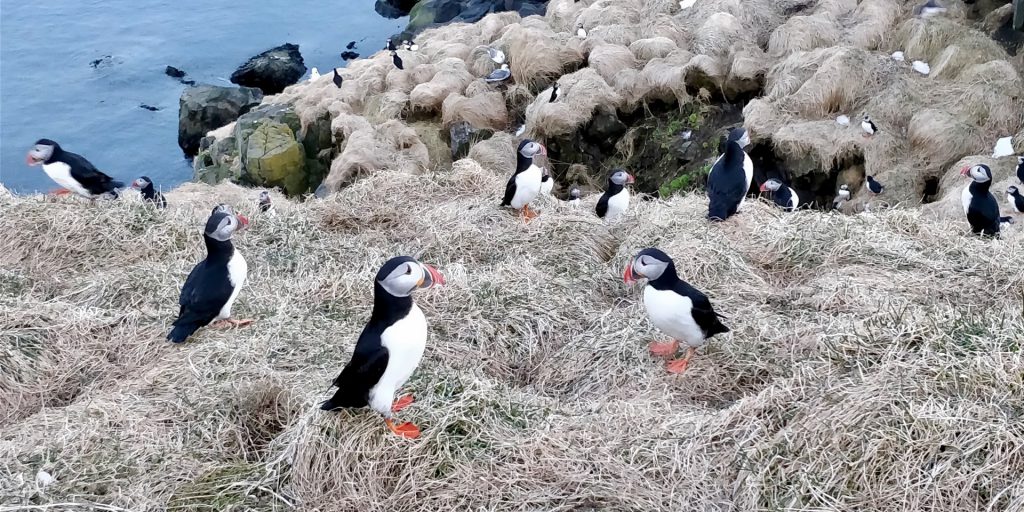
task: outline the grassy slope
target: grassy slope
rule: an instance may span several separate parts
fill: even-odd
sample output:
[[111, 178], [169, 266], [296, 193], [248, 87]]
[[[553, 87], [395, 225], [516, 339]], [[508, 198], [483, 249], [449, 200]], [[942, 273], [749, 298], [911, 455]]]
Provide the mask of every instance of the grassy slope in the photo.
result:
[[[524, 227], [495, 205], [504, 180], [464, 160], [451, 173], [417, 176], [381, 172], [325, 202], [298, 205], [279, 200], [277, 218], [257, 218], [237, 242], [251, 269], [235, 315], [260, 319], [253, 327], [234, 331], [204, 330], [182, 347], [165, 342], [181, 283], [201, 254], [200, 225], [214, 203], [226, 201], [251, 214], [256, 193], [226, 184], [214, 188], [191, 184], [169, 194], [170, 210], [158, 213], [130, 200], [99, 205], [0, 196], [0, 372], [0, 494], [8, 504], [106, 504], [108, 510], [271, 510], [290, 502], [305, 510], [737, 510], [1006, 510], [1024, 506], [1024, 359], [1021, 355], [1024, 251], [1019, 226], [997, 242], [967, 237], [965, 222], [937, 222], [909, 209], [846, 217], [806, 211], [787, 215], [759, 203], [723, 225], [707, 225], [700, 195], [640, 204], [624, 224], [608, 229], [590, 215], [595, 196], [579, 212], [548, 205], [539, 221]], [[409, 385], [419, 401], [401, 415], [424, 428], [424, 437], [412, 443], [388, 434], [379, 418], [365, 410], [326, 415], [317, 409], [367, 317], [372, 275], [384, 260], [401, 252], [419, 257], [445, 272], [449, 285], [417, 296], [432, 328], [424, 363]], [[733, 330], [703, 350], [683, 377], [669, 375], [646, 352], [646, 342], [659, 336], [646, 321], [637, 287], [630, 290], [619, 279], [625, 259], [645, 246], [659, 246], [674, 256], [685, 278], [708, 293]], [[33, 481], [42, 468], [58, 481], [40, 492]]]

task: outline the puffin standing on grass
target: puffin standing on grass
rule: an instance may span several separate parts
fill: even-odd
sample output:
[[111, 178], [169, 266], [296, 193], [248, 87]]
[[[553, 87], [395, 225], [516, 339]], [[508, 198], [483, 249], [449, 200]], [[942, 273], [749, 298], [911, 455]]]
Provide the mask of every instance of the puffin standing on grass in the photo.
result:
[[1021, 184], [1024, 184], [1024, 156], [1017, 156], [1018, 164], [1016, 170], [1016, 175]]
[[972, 178], [972, 183], [962, 191], [961, 197], [962, 205], [968, 221], [974, 234], [982, 233], [989, 236], [998, 236], [1000, 228], [1000, 215], [998, 203], [990, 191], [992, 176], [991, 170], [987, 165], [980, 164], [964, 167], [961, 171], [961, 176]]
[[630, 194], [626, 185], [634, 183], [635, 179], [632, 175], [621, 169], [614, 169], [609, 177], [608, 186], [606, 190], [599, 199], [596, 208], [597, 215], [601, 218], [610, 221], [616, 221], [622, 218], [628, 207], [630, 199]]
[[234, 326], [239, 327], [251, 324], [253, 319], [239, 320], [231, 319], [231, 308], [245, 281], [247, 273], [247, 263], [234, 247], [231, 241], [232, 235], [248, 226], [248, 219], [242, 215], [236, 215], [225, 203], [215, 207], [205, 226], [204, 240], [208, 253], [207, 257], [194, 267], [187, 278], [179, 298], [180, 311], [167, 338], [174, 343], [182, 343], [197, 330], [216, 320], [214, 327]]
[[153, 203], [159, 208], [166, 208], [166, 200], [162, 193], [156, 191], [151, 179], [146, 176], [142, 176], [133, 181], [131, 188], [135, 189], [139, 191], [143, 200]]
[[581, 192], [578, 187], [572, 187], [569, 193], [569, 197], [568, 202], [570, 206], [574, 207], [578, 207], [580, 203]]
[[510, 178], [507, 184], [501, 206], [509, 206], [520, 211], [526, 223], [537, 215], [529, 209], [529, 203], [537, 198], [541, 190], [543, 171], [532, 162], [536, 155], [546, 155], [546, 151], [543, 145], [529, 139], [525, 139], [518, 145], [517, 158], [517, 166], [515, 172]]
[[264, 190], [260, 194], [258, 202], [258, 207], [261, 213], [268, 214], [272, 216], [276, 214], [274, 207], [272, 203], [271, 197], [268, 191]]
[[760, 187], [760, 192], [770, 191], [773, 195], [773, 202], [778, 206], [782, 208], [786, 211], [795, 211], [799, 203], [799, 199], [797, 193], [790, 187], [785, 185], [778, 179], [772, 178], [764, 182]]
[[653, 325], [673, 339], [668, 342], [652, 342], [649, 347], [652, 354], [665, 357], [672, 357], [677, 353], [680, 340], [687, 345], [686, 356], [669, 361], [667, 368], [670, 373], [683, 373], [697, 349], [705, 344], [707, 340], [717, 334], [729, 332], [729, 328], [721, 323], [707, 296], [678, 277], [673, 260], [665, 253], [655, 248], [649, 248], [641, 251], [629, 261], [625, 269], [623, 279], [627, 285], [641, 278], [649, 280], [644, 289], [643, 301], [649, 318]]
[[554, 182], [553, 178], [547, 168], [548, 167], [542, 167], [542, 179], [541, 183], [540, 194], [546, 196], [551, 195], [554, 186]]
[[29, 166], [42, 165], [44, 172], [62, 188], [52, 193], [56, 195], [62, 195], [71, 192], [91, 200], [106, 195], [118, 198], [118, 190], [124, 188], [124, 184], [113, 179], [100, 171], [81, 155], [63, 150], [59, 144], [49, 139], [39, 139], [27, 154], [26, 161]]
[[1024, 197], [1016, 186], [1009, 186], [1007, 190], [1007, 201], [1013, 211], [1019, 214], [1024, 212]]
[[396, 426], [392, 420], [392, 414], [400, 411], [413, 402], [413, 397], [407, 394], [395, 401], [395, 395], [416, 369], [424, 353], [427, 336], [427, 324], [424, 314], [411, 298], [413, 291], [445, 284], [443, 276], [431, 266], [406, 256], [389, 259], [379, 270], [374, 281], [374, 303], [370, 319], [357, 340], [352, 357], [333, 383], [338, 389], [332, 397], [321, 405], [321, 409], [329, 411], [339, 408], [355, 408], [369, 406], [384, 417], [386, 426], [394, 433], [407, 438], [417, 438], [420, 434], [419, 428], [408, 422]]
[[846, 184], [842, 184], [840, 187], [836, 197], [834, 199], [832, 205], [832, 209], [837, 209], [841, 208], [842, 204], [847, 201], [851, 198], [851, 194], [849, 190], [849, 186]]
[[874, 135], [879, 131], [876, 126], [873, 122], [868, 115], [865, 115], [862, 121], [861, 126], [864, 132], [864, 137], [870, 137]]
[[708, 176], [707, 189], [709, 200], [709, 207], [708, 218], [713, 221], [723, 221], [735, 214], [743, 203], [753, 178], [753, 162], [743, 149], [751, 143], [746, 129], [741, 127], [730, 130], [724, 153], [715, 162]]

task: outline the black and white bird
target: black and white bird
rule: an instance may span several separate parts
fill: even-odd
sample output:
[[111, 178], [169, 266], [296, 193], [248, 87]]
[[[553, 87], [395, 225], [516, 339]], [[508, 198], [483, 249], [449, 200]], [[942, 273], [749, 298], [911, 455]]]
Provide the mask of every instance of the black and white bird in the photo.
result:
[[1021, 184], [1024, 184], [1024, 156], [1017, 156], [1018, 164], [1016, 170], [1016, 175]]
[[163, 194], [156, 190], [150, 178], [146, 176], [142, 176], [133, 181], [131, 188], [139, 191], [144, 201], [152, 202], [159, 208], [165, 208], [167, 203]]
[[570, 206], [578, 207], [580, 203], [581, 193], [580, 189], [577, 187], [573, 187], [570, 189], [568, 202]]
[[865, 185], [865, 189], [873, 196], [881, 195], [884, 191], [884, 186], [880, 182], [876, 181], [871, 175], [866, 176]]
[[990, 191], [992, 176], [991, 170], [987, 165], [980, 164], [964, 167], [961, 171], [961, 176], [972, 178], [972, 183], [961, 192], [961, 202], [968, 221], [974, 234], [982, 233], [991, 236], [998, 236], [1000, 228], [1000, 219], [998, 202]]
[[321, 405], [322, 410], [332, 410], [340, 408], [356, 408], [368, 406], [382, 415], [388, 428], [402, 437], [415, 438], [421, 434], [419, 428], [408, 422], [395, 426], [391, 417], [414, 401], [411, 395], [404, 395], [396, 401], [395, 395], [417, 368], [425, 349], [428, 332], [427, 319], [411, 297], [415, 290], [428, 288], [445, 283], [443, 276], [431, 266], [406, 256], [389, 259], [380, 269], [374, 278], [374, 301], [370, 318], [357, 340], [351, 359], [333, 382], [338, 389], [332, 397]]
[[387, 38], [386, 42], [386, 46], [385, 44], [384, 50], [392, 52], [396, 51], [397, 49], [392, 40]]
[[869, 137], [875, 135], [879, 131], [877, 127], [873, 122], [868, 115], [865, 115], [862, 121], [861, 126], [864, 132], [864, 137]]
[[517, 156], [517, 167], [507, 183], [501, 206], [509, 206], [520, 211], [526, 222], [537, 216], [529, 208], [529, 203], [535, 200], [540, 195], [543, 172], [534, 162], [534, 157], [538, 155], [546, 155], [546, 151], [543, 145], [529, 139], [525, 139], [518, 145]]
[[197, 330], [213, 322], [215, 327], [232, 325], [239, 327], [251, 324], [253, 320], [237, 320], [231, 318], [231, 309], [245, 281], [247, 274], [247, 263], [233, 245], [231, 239], [233, 235], [248, 226], [248, 219], [242, 215], [236, 215], [229, 206], [222, 204], [215, 207], [205, 226], [204, 239], [207, 250], [207, 257], [193, 268], [186, 280], [179, 298], [179, 314], [167, 339], [175, 343], [182, 343]]
[[768, 191], [772, 192], [774, 203], [786, 211], [795, 211], [799, 203], [799, 198], [796, 192], [790, 187], [784, 184], [779, 179], [771, 178], [763, 183], [760, 187], [760, 191], [764, 192]]
[[743, 203], [748, 192], [753, 178], [753, 162], [743, 149], [751, 143], [746, 129], [741, 127], [730, 130], [724, 153], [716, 160], [709, 174], [707, 184], [707, 190], [709, 198], [709, 207], [708, 218], [713, 221], [723, 221], [735, 214]]
[[668, 372], [683, 373], [697, 349], [705, 344], [708, 339], [718, 334], [729, 332], [729, 328], [721, 323], [707, 296], [679, 278], [673, 260], [666, 254], [657, 248], [649, 248], [641, 251], [627, 263], [623, 277], [625, 283], [630, 284], [639, 279], [648, 279], [643, 294], [643, 301], [649, 318], [652, 324], [672, 339], [667, 342], [651, 342], [649, 348], [652, 354], [664, 357], [676, 356], [681, 341], [688, 347], [684, 357], [671, 360], [667, 366]]
[[406, 50], [407, 51], [416, 51], [418, 50], [418, 46], [414, 41], [410, 40], [404, 40], [402, 43], [402, 49]]
[[334, 68], [333, 72], [333, 76], [332, 80], [334, 84], [335, 84], [337, 88], [341, 88], [343, 84], [343, 78], [339, 73], [338, 69]]
[[925, 18], [933, 17], [937, 15], [943, 14], [948, 10], [936, 0], [926, 0], [924, 3], [916, 6], [913, 11], [914, 16]]
[[261, 191], [258, 201], [258, 205], [259, 211], [265, 214], [273, 215], [276, 213], [273, 205], [271, 197], [268, 191], [264, 190], [265, 191]]
[[554, 102], [559, 98], [560, 94], [560, 89], [558, 84], [557, 82], [553, 85], [551, 94], [549, 98], [549, 103], [553, 103]]
[[485, 50], [492, 61], [497, 64], [504, 64], [506, 61], [506, 56], [502, 50], [487, 46], [482, 45], [477, 47]]
[[29, 166], [42, 165], [44, 172], [55, 182], [62, 187], [53, 193], [58, 195], [72, 193], [93, 200], [99, 197], [118, 197], [118, 191], [124, 188], [124, 184], [99, 171], [95, 166], [82, 156], [62, 149], [58, 143], [49, 139], [39, 139], [27, 154], [26, 161]]
[[577, 37], [584, 39], [587, 37], [587, 31], [584, 29], [582, 24], [578, 24], [576, 33]]
[[396, 68], [400, 70], [404, 70], [404, 67], [403, 62], [399, 55], [398, 55], [397, 51], [392, 51], [391, 54], [393, 58], [393, 62]]
[[843, 204], [851, 198], [851, 194], [849, 190], [849, 186], [846, 184], [842, 184], [839, 189], [836, 196], [833, 201], [832, 206], [833, 209], [837, 209], [841, 208]]
[[540, 192], [541, 195], [546, 196], [551, 195], [554, 185], [554, 179], [546, 167], [542, 167], [542, 178]]
[[1019, 214], [1024, 212], [1024, 197], [1016, 186], [1009, 186], [1007, 190], [1007, 201], [1013, 211]]
[[508, 64], [502, 64], [500, 68], [493, 71], [484, 78], [485, 82], [493, 83], [500, 82], [506, 80], [511, 76], [511, 72], [509, 68]]
[[635, 179], [631, 174], [621, 169], [614, 169], [609, 177], [607, 187], [605, 191], [599, 199], [596, 206], [596, 214], [601, 218], [610, 221], [618, 221], [623, 217], [628, 207], [630, 199], [630, 194], [626, 185], [634, 183]]

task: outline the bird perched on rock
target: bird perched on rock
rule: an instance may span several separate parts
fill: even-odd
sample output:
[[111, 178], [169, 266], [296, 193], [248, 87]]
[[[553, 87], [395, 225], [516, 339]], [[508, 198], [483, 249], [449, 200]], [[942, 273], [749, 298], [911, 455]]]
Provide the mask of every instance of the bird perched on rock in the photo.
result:
[[93, 200], [99, 197], [118, 197], [118, 191], [124, 188], [124, 184], [113, 179], [100, 171], [90, 162], [80, 155], [62, 149], [58, 143], [49, 139], [39, 139], [28, 153], [25, 160], [29, 166], [42, 165], [44, 172], [55, 182], [63, 188], [53, 192], [58, 195], [72, 193]]
[[982, 233], [989, 236], [998, 236], [1000, 229], [1000, 215], [998, 203], [990, 191], [992, 176], [991, 170], [987, 165], [979, 164], [962, 168], [961, 175], [971, 179], [972, 183], [961, 192], [961, 201], [965, 214], [974, 234]]
[[536, 214], [529, 209], [529, 203], [536, 199], [540, 193], [541, 189], [543, 171], [533, 161], [536, 155], [546, 155], [546, 151], [543, 145], [529, 139], [525, 139], [518, 145], [517, 156], [517, 166], [514, 173], [507, 183], [501, 206], [509, 206], [520, 211], [525, 221], [535, 218]]
[[1007, 190], [1007, 201], [1013, 211], [1019, 214], [1024, 212], [1024, 197], [1016, 186], [1009, 186]]
[[607, 188], [598, 201], [596, 208], [597, 215], [601, 218], [610, 221], [616, 221], [621, 220], [628, 208], [630, 198], [630, 194], [626, 185], [634, 183], [635, 179], [631, 174], [621, 169], [614, 169], [609, 176]]
[[397, 49], [392, 40], [393, 39], [387, 39], [386, 42], [386, 46], [385, 44], [384, 50], [392, 52], [396, 51]]
[[333, 76], [332, 80], [336, 87], [340, 89], [343, 84], [343, 77], [339, 73], [338, 69], [334, 68], [333, 72]]
[[131, 188], [138, 190], [143, 200], [153, 203], [159, 208], [166, 208], [166, 200], [162, 193], [156, 191], [150, 178], [143, 176], [133, 181]]
[[723, 221], [735, 214], [744, 201], [753, 178], [753, 162], [747, 154], [744, 149], [750, 142], [749, 136], [745, 128], [734, 128], [729, 133], [726, 143], [725, 152], [716, 160], [708, 176], [707, 189], [709, 200], [709, 209], [708, 218], [713, 221]]
[[260, 212], [265, 214], [274, 215], [275, 213], [274, 207], [269, 192], [264, 190], [265, 191], [261, 191], [258, 201], [258, 207]]
[[393, 63], [397, 69], [402, 70], [404, 70], [404, 67], [403, 62], [399, 55], [398, 55], [397, 51], [392, 51], [391, 54], [393, 58]]
[[402, 48], [407, 51], [416, 51], [418, 50], [418, 46], [414, 41], [410, 40], [404, 40], [402, 44]]
[[502, 50], [487, 46], [481, 45], [476, 48], [481, 48], [485, 50], [492, 61], [497, 64], [503, 64], [506, 62], [506, 58], [505, 54]]
[[493, 71], [484, 78], [485, 82], [493, 83], [500, 82], [508, 79], [511, 75], [511, 73], [508, 64], [502, 64], [500, 68]]
[[374, 278], [374, 302], [369, 320], [359, 336], [351, 359], [333, 382], [338, 389], [332, 397], [321, 405], [322, 410], [333, 410], [339, 408], [355, 408], [369, 406], [384, 417], [386, 426], [397, 435], [408, 438], [417, 438], [421, 430], [410, 422], [394, 425], [392, 416], [414, 402], [411, 395], [404, 395], [396, 401], [395, 395], [417, 368], [424, 352], [428, 333], [427, 319], [411, 297], [414, 291], [444, 284], [444, 277], [433, 267], [405, 255], [388, 260], [380, 269]]
[[244, 229], [248, 224], [248, 219], [242, 215], [235, 215], [229, 206], [221, 204], [215, 207], [204, 228], [204, 241], [208, 252], [207, 257], [193, 268], [186, 280], [179, 298], [179, 314], [167, 339], [177, 343], [183, 342], [197, 330], [215, 321], [214, 327], [233, 325], [237, 327], [251, 324], [253, 320], [236, 320], [231, 318], [231, 309], [245, 281], [247, 273], [247, 263], [240, 253], [234, 248], [231, 239], [234, 234]]
[[799, 198], [796, 192], [790, 187], [784, 184], [779, 179], [771, 178], [763, 183], [760, 187], [761, 192], [772, 191], [773, 200], [776, 205], [782, 208], [786, 211], [795, 211], [799, 203]]
[[927, 18], [943, 14], [948, 10], [936, 0], [926, 0], [924, 3], [916, 6], [913, 11], [914, 16], [925, 18]]
[[697, 349], [705, 344], [707, 340], [717, 334], [729, 332], [729, 328], [721, 323], [707, 296], [678, 277], [674, 261], [666, 254], [657, 248], [649, 248], [641, 251], [627, 263], [623, 277], [625, 283], [630, 284], [639, 279], [647, 279], [649, 283], [644, 287], [643, 302], [651, 323], [672, 339], [668, 342], [653, 342], [648, 346], [652, 354], [667, 357], [676, 356], [680, 341], [687, 345], [686, 356], [668, 362], [667, 369], [673, 373], [683, 373]]
[[557, 82], [553, 85], [551, 94], [549, 98], [549, 102], [552, 103], [556, 101], [559, 98], [560, 94], [560, 89], [558, 84]]
[[862, 121], [861, 126], [864, 132], [864, 137], [869, 137], [875, 135], [879, 131], [876, 126], [873, 122], [868, 115], [865, 115]]
[[314, 66], [311, 70], [311, 74], [309, 80], [310, 81], [314, 81], [320, 78], [321, 76], [317, 68]]
[[847, 184], [842, 184], [839, 189], [837, 194], [833, 201], [832, 206], [833, 209], [837, 209], [841, 208], [842, 204], [849, 200], [851, 198], [851, 194], [849, 188]]
[[584, 39], [587, 37], [587, 31], [584, 29], [582, 24], [578, 24], [576, 33], [577, 37]]

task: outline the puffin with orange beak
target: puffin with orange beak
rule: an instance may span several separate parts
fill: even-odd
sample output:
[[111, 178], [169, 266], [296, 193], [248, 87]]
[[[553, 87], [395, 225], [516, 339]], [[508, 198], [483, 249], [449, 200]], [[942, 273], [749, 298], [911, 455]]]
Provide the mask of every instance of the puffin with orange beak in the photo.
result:
[[963, 208], [968, 221], [974, 234], [982, 233], [989, 236], [998, 236], [1000, 229], [1000, 213], [998, 203], [996, 199], [989, 190], [992, 182], [992, 173], [990, 168], [985, 164], [972, 165], [961, 168], [961, 176], [972, 178], [972, 183], [962, 191], [961, 198]]
[[635, 182], [635, 178], [623, 169], [614, 169], [609, 177], [607, 189], [600, 198], [596, 206], [596, 212], [599, 217], [608, 221], [615, 221], [620, 220], [625, 213], [628, 207], [630, 199], [630, 193], [626, 186]]
[[520, 211], [524, 221], [528, 222], [536, 217], [536, 213], [530, 210], [529, 203], [533, 201], [539, 196], [541, 191], [544, 171], [534, 163], [534, 157], [538, 155], [546, 155], [546, 150], [543, 145], [529, 139], [525, 139], [519, 143], [517, 154], [517, 167], [507, 184], [501, 206], [509, 206]]
[[623, 278], [626, 285], [641, 279], [649, 280], [644, 289], [643, 302], [651, 323], [672, 338], [667, 342], [652, 342], [649, 347], [652, 354], [664, 357], [672, 357], [677, 354], [680, 341], [687, 345], [685, 357], [672, 359], [667, 365], [667, 370], [672, 373], [683, 373], [697, 349], [705, 344], [707, 340], [717, 334], [729, 332], [729, 328], [721, 323], [707, 296], [678, 277], [673, 260], [659, 249], [649, 248], [641, 251], [629, 261], [625, 268]]
[[393, 422], [392, 416], [414, 402], [411, 395], [405, 395], [395, 400], [395, 395], [417, 368], [425, 349], [428, 332], [427, 322], [423, 313], [411, 297], [414, 291], [445, 284], [444, 276], [431, 266], [407, 256], [399, 256], [388, 260], [379, 270], [374, 280], [374, 303], [369, 321], [358, 338], [352, 357], [333, 383], [338, 388], [335, 394], [321, 405], [321, 409], [329, 411], [340, 408], [355, 408], [368, 406], [382, 415], [389, 430], [400, 436], [410, 439], [420, 437], [420, 429], [409, 421], [398, 425]]
[[197, 330], [215, 321], [214, 327], [234, 326], [238, 327], [251, 324], [254, 320], [236, 320], [231, 318], [231, 308], [245, 281], [247, 274], [247, 263], [240, 253], [234, 248], [231, 239], [235, 233], [244, 229], [250, 223], [245, 216], [234, 213], [230, 206], [222, 204], [215, 207], [206, 224], [204, 232], [204, 241], [208, 252], [207, 257], [195, 266], [187, 278], [179, 298], [179, 314], [167, 338], [174, 343], [182, 343]]
[[41, 165], [45, 173], [55, 182], [62, 187], [53, 192], [56, 196], [71, 193], [93, 200], [102, 196], [117, 198], [119, 189], [124, 189], [124, 184], [99, 171], [93, 164], [80, 155], [63, 149], [57, 142], [47, 139], [39, 139], [29, 151], [26, 157], [26, 163], [30, 166]]

